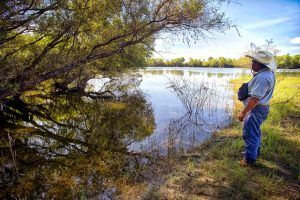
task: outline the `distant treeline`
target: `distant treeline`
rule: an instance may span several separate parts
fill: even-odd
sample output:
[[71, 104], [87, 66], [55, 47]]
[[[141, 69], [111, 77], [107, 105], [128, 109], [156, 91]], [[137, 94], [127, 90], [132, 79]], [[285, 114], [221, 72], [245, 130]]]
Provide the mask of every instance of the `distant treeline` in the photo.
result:
[[[188, 62], [182, 57], [178, 58], [176, 58], [169, 60], [165, 60], [161, 58], [150, 58], [148, 61], [148, 66], [169, 67], [203, 67], [226, 68], [233, 68], [238, 67], [238, 68], [242, 67], [246, 68], [250, 67], [251, 61], [250, 63], [249, 58], [243, 57], [236, 59], [221, 57], [216, 58], [212, 57], [210, 57], [206, 60], [202, 59], [196, 59], [190, 58]], [[300, 54], [295, 55], [291, 55], [287, 54], [286, 55], [276, 56], [276, 61], [279, 69], [280, 68], [287, 69], [291, 69], [300, 68]]]

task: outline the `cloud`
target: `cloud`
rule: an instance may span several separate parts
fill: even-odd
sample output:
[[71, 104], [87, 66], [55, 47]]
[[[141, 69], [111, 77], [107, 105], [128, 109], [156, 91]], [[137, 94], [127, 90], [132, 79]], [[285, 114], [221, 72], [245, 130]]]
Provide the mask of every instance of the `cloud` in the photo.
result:
[[281, 52], [280, 50], [280, 55], [289, 54], [293, 55], [295, 54], [299, 54], [300, 52], [300, 46], [283, 46], [280, 48]]
[[291, 20], [291, 18], [287, 17], [283, 18], [279, 18], [266, 20], [259, 21], [254, 23], [245, 24], [244, 27], [247, 29], [251, 29], [262, 28], [270, 26], [275, 26], [273, 25], [281, 24], [283, 23]]
[[258, 44], [263, 44], [265, 41], [265, 37], [257, 34], [256, 32], [251, 32], [241, 28], [240, 32], [242, 36], [240, 37], [236, 32], [236, 30], [231, 30], [223, 34], [218, 33], [214, 35], [216, 39], [210, 39], [197, 41], [195, 45], [192, 41], [189, 47], [187, 44], [182, 43], [182, 41], [178, 40], [173, 43], [169, 43], [160, 39], [156, 40], [156, 44], [155, 48], [160, 54], [154, 53], [153, 56], [154, 57], [166, 59], [172, 59], [178, 57], [185, 57], [185, 59], [194, 58], [199, 58], [206, 59], [209, 57], [220, 57], [237, 58], [243, 55], [243, 54], [248, 48], [251, 42], [254, 42]]
[[169, 53], [165, 52], [160, 52], [160, 54], [158, 54], [154, 53], [153, 57], [167, 59], [171, 59], [179, 57], [183, 57], [188, 60], [189, 58], [206, 59], [212, 56], [213, 57], [224, 57], [237, 58], [241, 56], [242, 56], [241, 47], [239, 46], [234, 45], [223, 47], [223, 48], [218, 45], [219, 46], [213, 45], [209, 46], [196, 48], [184, 48], [176, 49], [178, 48], [172, 49]]
[[294, 44], [300, 44], [300, 37], [293, 37], [295, 38], [291, 38], [289, 41], [289, 43]]

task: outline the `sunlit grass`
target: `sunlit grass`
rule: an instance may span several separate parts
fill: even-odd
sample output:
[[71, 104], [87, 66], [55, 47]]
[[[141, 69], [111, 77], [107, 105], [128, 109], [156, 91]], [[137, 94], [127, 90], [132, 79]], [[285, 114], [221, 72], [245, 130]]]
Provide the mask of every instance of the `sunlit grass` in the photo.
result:
[[[268, 118], [264, 123], [262, 127], [262, 144], [261, 155], [255, 167], [242, 167], [236, 162], [242, 158], [242, 152], [244, 149], [244, 142], [242, 138], [242, 124], [236, 120], [231, 126], [215, 134], [213, 139], [193, 150], [190, 155], [195, 154], [200, 155], [197, 157], [187, 156], [183, 160], [181, 156], [177, 161], [175, 170], [166, 177], [166, 182], [146, 195], [148, 197], [152, 195], [157, 199], [299, 199], [300, 164], [300, 130], [299, 126], [300, 112], [300, 74], [278, 74], [274, 96], [271, 105], [271, 109]], [[232, 81], [233, 87], [236, 92], [241, 83], [250, 80], [250, 76]], [[237, 101], [235, 111], [236, 114], [242, 109], [242, 104]]]

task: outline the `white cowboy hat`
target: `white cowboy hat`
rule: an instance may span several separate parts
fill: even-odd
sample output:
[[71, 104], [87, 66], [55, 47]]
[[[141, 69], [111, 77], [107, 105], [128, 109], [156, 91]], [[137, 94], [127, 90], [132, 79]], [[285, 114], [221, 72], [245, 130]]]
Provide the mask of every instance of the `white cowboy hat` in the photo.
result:
[[245, 56], [250, 58], [256, 61], [265, 65], [270, 69], [273, 71], [275, 71], [277, 67], [276, 61], [274, 59], [273, 55], [270, 53], [266, 51], [258, 51], [258, 52], [252, 55], [245, 55]]

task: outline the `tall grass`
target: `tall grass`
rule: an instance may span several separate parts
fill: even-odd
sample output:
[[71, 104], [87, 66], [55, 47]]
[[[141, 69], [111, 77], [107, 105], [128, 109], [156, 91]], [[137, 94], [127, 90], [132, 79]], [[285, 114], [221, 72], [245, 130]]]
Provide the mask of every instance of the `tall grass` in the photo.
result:
[[[262, 130], [262, 144], [261, 155], [255, 167], [242, 167], [236, 162], [243, 158], [241, 153], [244, 149], [244, 142], [242, 138], [242, 123], [235, 120], [231, 126], [215, 134], [214, 138], [195, 149], [188, 155], [184, 158], [180, 157], [174, 166], [175, 170], [166, 176], [166, 181], [146, 196], [150, 197], [153, 194], [154, 199], [299, 199], [300, 163], [300, 92], [300, 73], [296, 74], [277, 74], [275, 92], [272, 100], [270, 113], [267, 120], [263, 123]], [[235, 92], [242, 83], [250, 79], [250, 76], [237, 79], [232, 82]], [[235, 110], [237, 114], [242, 108], [242, 104], [237, 101]]]

